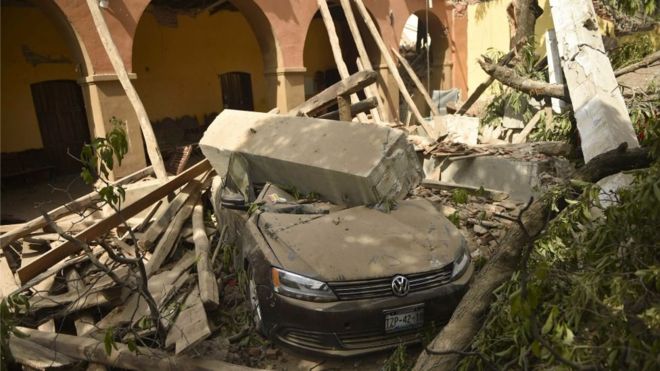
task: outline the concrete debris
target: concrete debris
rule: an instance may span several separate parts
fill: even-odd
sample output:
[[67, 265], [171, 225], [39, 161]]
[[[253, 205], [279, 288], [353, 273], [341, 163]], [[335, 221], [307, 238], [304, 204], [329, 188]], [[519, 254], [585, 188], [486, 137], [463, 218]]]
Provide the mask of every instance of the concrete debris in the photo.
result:
[[581, 145], [585, 163], [600, 154], [616, 148], [623, 142], [627, 143], [629, 148], [640, 147], [631, 122], [630, 117], [601, 38], [598, 28], [598, 22], [591, 0], [551, 0], [550, 3], [564, 75], [566, 80], [581, 139]]
[[602, 207], [607, 207], [618, 204], [618, 199], [617, 192], [622, 188], [630, 186], [634, 180], [634, 176], [631, 174], [621, 173], [617, 173], [602, 179], [596, 183], [601, 189], [598, 197]]
[[441, 118], [445, 123], [448, 134], [445, 140], [448, 141], [465, 144], [473, 146], [477, 144], [479, 124], [479, 120], [478, 118], [455, 115], [449, 115], [445, 116], [441, 116]]
[[387, 199], [401, 199], [422, 179], [422, 170], [414, 151], [403, 132], [388, 127], [299, 117], [289, 117], [252, 112], [225, 110], [212, 123], [200, 142], [202, 151], [218, 174], [227, 174], [230, 159], [237, 154], [247, 161], [252, 181], [258, 183], [268, 182], [296, 188], [299, 192], [308, 193], [314, 192], [323, 198], [336, 204], [353, 205], [375, 204]]

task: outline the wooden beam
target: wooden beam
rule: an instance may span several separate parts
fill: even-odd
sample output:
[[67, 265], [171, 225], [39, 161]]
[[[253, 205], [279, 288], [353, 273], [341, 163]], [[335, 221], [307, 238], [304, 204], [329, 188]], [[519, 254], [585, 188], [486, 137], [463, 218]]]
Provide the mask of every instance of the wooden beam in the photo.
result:
[[210, 243], [206, 231], [204, 220], [204, 208], [203, 204], [200, 200], [194, 207], [192, 218], [193, 236], [197, 261], [197, 268], [200, 298], [203, 303], [205, 308], [210, 309], [216, 308], [219, 304], [219, 296], [217, 282], [210, 263]]
[[[377, 100], [374, 96], [369, 98], [361, 101], [357, 103], [350, 106], [350, 115], [353, 116], [360, 112], [367, 112], [377, 106]], [[323, 119], [339, 120], [340, 113], [339, 110], [335, 110], [322, 115], [317, 118]]]
[[399, 52], [395, 48], [391, 48], [392, 51], [411, 78], [418, 90], [423, 96], [426, 102], [429, 106], [433, 115], [438, 117], [440, 114], [436, 106], [430, 97], [428, 92], [418, 77], [415, 72], [406, 59], [401, 56]]
[[388, 50], [369, 14], [366, 8], [361, 0], [355, 0], [358, 10], [384, 58], [389, 70], [397, 84], [402, 95], [419, 124], [421, 124], [430, 136], [434, 136], [434, 130], [426, 121], [422, 116], [415, 104], [403, 81], [393, 60]]
[[179, 237], [180, 232], [185, 222], [187, 221], [191, 214], [194, 206], [199, 198], [200, 193], [200, 189], [202, 185], [199, 181], [194, 180], [190, 182], [195, 184], [189, 197], [176, 215], [163, 234], [155, 248], [153, 253], [150, 259], [145, 266], [147, 275], [151, 276], [154, 272], [158, 270], [172, 250]]
[[146, 250], [150, 249], [158, 238], [168, 226], [175, 215], [192, 194], [199, 192], [200, 183], [191, 181], [186, 185], [183, 188], [162, 212], [154, 218], [154, 221], [139, 239], [137, 243], [142, 250]]
[[378, 75], [375, 71], [365, 70], [356, 73], [332, 85], [288, 112], [290, 116], [307, 116], [314, 117], [316, 112], [336, 102], [337, 96], [351, 94], [364, 89], [367, 86], [374, 83], [377, 79]]
[[106, 52], [121, 84], [125, 91], [126, 95], [134, 109], [138, 119], [149, 158], [153, 166], [156, 177], [164, 182], [168, 179], [164, 164], [154, 132], [146, 111], [136, 90], [129, 79], [125, 66], [113, 40], [100, 8], [97, 0], [86, 0], [95, 26]]
[[[117, 226], [122, 220], [126, 220], [130, 218], [169, 194], [204, 172], [211, 170], [211, 164], [205, 159], [157, 188], [142, 198], [127, 206], [118, 213], [115, 213], [97, 222], [74, 236], [77, 239], [85, 241], [98, 237], [104, 233]], [[28, 265], [21, 267], [17, 272], [21, 282], [26, 282], [37, 275], [60, 261], [70, 255], [80, 251], [79, 247], [68, 241], [45, 253]]]
[[[464, 115], [486, 90], [496, 79], [490, 75], [487, 80], [479, 85], [475, 90], [468, 98], [464, 104], [460, 107], [456, 113], [458, 115]], [[515, 49], [511, 49], [497, 64], [500, 66], [505, 66], [512, 60], [515, 55]]]
[[[357, 65], [359, 71], [364, 69], [369, 70], [373, 70], [373, 68], [364, 44], [349, 0], [339, 0], [342, 8], [358, 52]], [[373, 84], [365, 88], [365, 93], [369, 99], [372, 96], [376, 97], [378, 105], [371, 112], [375, 122], [377, 123], [381, 123], [384, 117], [382, 111], [385, 107], [384, 102], [378, 93], [377, 89]], [[386, 90], [385, 85], [382, 90]]]
[[[211, 370], [244, 371], [255, 370], [251, 368], [214, 360], [173, 356], [153, 348], [137, 347], [136, 351], [130, 350], [127, 345], [116, 342], [112, 353], [107, 353], [103, 342], [90, 337], [75, 336], [58, 333], [49, 333], [19, 326], [18, 331], [28, 335], [29, 342], [37, 344], [47, 349], [52, 353], [56, 353], [80, 360], [103, 364], [118, 368], [140, 371], [149, 370]], [[9, 341], [19, 338], [12, 336]]]
[[[349, 73], [342, 54], [341, 48], [332, 17], [326, 0], [317, 0], [317, 1], [322, 18], [326, 28], [334, 59], [341, 79], [349, 78]], [[359, 101], [358, 95], [354, 93], [350, 95], [350, 102], [353, 104]], [[367, 122], [368, 120], [365, 114], [358, 114], [358, 121], [363, 122]], [[352, 119], [345, 117], [340, 121], [349, 121]]]
[[[78, 198], [66, 204], [56, 208], [48, 212], [49, 217], [54, 221], [66, 215], [80, 211], [91, 205], [101, 201], [100, 195], [95, 191]], [[40, 216], [23, 224], [15, 225], [17, 226], [0, 237], [0, 246], [4, 248], [12, 242], [27, 235], [36, 230], [47, 226], [46, 217]], [[115, 186], [128, 184], [152, 174], [154, 169], [150, 166], [137, 171], [127, 176], [112, 183]]]
[[195, 287], [185, 300], [181, 311], [178, 315], [166, 339], [165, 346], [168, 347], [175, 344], [175, 355], [207, 338], [211, 333], [205, 309], [200, 297], [199, 289]]

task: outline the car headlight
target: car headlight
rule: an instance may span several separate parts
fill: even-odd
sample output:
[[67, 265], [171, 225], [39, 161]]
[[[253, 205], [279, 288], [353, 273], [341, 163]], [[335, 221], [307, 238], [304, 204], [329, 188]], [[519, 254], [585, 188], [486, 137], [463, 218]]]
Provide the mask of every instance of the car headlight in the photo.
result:
[[281, 294], [299, 299], [313, 301], [334, 301], [338, 299], [326, 283], [273, 267], [272, 270], [272, 279], [274, 291]]
[[456, 278], [463, 274], [469, 264], [470, 260], [470, 255], [467, 249], [462, 245], [457, 252], [454, 262], [452, 274], [452, 278]]

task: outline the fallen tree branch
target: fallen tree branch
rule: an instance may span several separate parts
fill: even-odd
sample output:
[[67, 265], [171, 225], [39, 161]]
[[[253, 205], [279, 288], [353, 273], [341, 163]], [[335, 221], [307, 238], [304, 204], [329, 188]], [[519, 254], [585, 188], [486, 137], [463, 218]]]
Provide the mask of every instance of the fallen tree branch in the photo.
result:
[[484, 71], [489, 75], [505, 85], [533, 96], [545, 96], [560, 99], [570, 103], [570, 99], [566, 91], [566, 87], [562, 84], [553, 84], [532, 79], [520, 76], [511, 68], [506, 67], [493, 63], [489, 58], [483, 57], [477, 61]]
[[[458, 349], [462, 351], [468, 349], [474, 337], [479, 331], [494, 297], [493, 292], [510, 278], [519, 266], [523, 246], [529, 242], [529, 236], [535, 236], [543, 230], [546, 222], [553, 216], [550, 203], [543, 196], [531, 204], [521, 221], [524, 229], [519, 225], [513, 225], [501, 241], [501, 249], [484, 266], [454, 312], [449, 322], [429, 345], [429, 349], [435, 352], [441, 352]], [[588, 182], [594, 182], [606, 176], [627, 170], [646, 167], [652, 162], [648, 149], [642, 148], [627, 149], [627, 145], [622, 145], [615, 149], [594, 157], [590, 162], [578, 171], [576, 178]], [[461, 357], [461, 354], [433, 355], [422, 351], [413, 370], [454, 370]]]
[[660, 60], [660, 51], [656, 51], [656, 52], [647, 56], [640, 61], [616, 70], [614, 72], [615, 78], [620, 76], [637, 70], [638, 69], [646, 67]]

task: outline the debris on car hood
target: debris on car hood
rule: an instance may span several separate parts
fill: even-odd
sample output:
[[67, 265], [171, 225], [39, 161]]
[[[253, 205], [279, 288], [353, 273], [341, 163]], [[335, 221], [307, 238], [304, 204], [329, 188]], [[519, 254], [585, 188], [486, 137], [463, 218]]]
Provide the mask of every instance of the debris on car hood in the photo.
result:
[[362, 206], [350, 208], [325, 215], [301, 215], [266, 213], [259, 215], [259, 226], [283, 268], [316, 279], [327, 281], [341, 281], [365, 279], [390, 275], [392, 271], [402, 274], [431, 271], [445, 266], [453, 261], [457, 250], [466, 243], [456, 228], [427, 199], [403, 200], [397, 204], [396, 209], [388, 213]]

